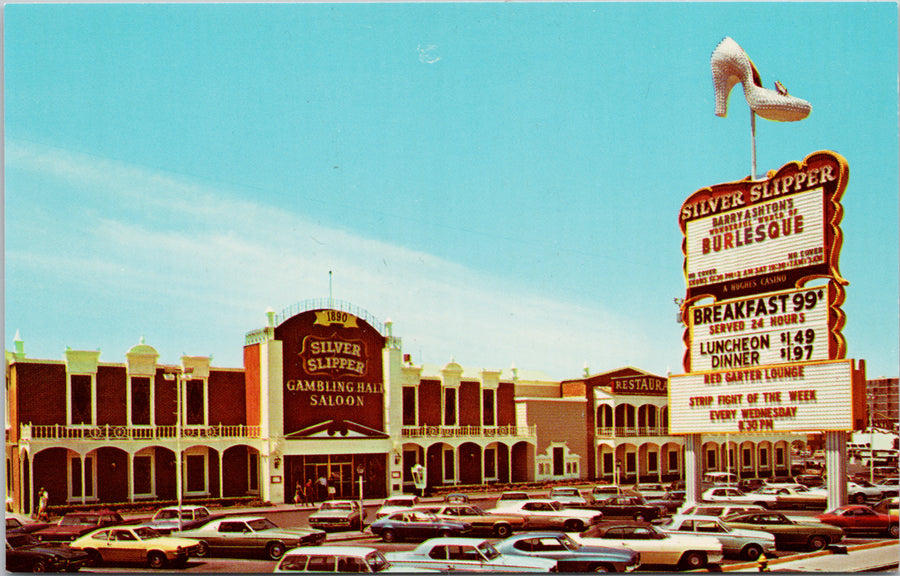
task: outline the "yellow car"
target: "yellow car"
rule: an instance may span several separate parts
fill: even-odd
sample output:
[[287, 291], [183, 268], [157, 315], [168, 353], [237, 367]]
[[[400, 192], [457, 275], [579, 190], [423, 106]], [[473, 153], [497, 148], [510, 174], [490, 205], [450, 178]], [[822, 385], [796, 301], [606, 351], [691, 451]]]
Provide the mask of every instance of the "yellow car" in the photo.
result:
[[115, 526], [93, 531], [76, 539], [70, 544], [71, 548], [84, 550], [90, 554], [94, 565], [101, 562], [114, 564], [133, 563], [142, 563], [152, 568], [159, 569], [172, 565], [183, 566], [190, 556], [196, 556], [200, 549], [199, 541], [193, 539], [164, 536], [154, 529], [146, 526]]

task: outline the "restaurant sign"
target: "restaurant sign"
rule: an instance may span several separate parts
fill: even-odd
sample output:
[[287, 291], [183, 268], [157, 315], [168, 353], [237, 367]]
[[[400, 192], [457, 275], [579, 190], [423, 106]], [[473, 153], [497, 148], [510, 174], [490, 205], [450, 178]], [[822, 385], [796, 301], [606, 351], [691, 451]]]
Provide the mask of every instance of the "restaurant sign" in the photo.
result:
[[641, 376], [630, 376], [613, 378], [610, 380], [612, 393], [626, 395], [642, 395], [665, 396], [667, 393], [667, 379], [655, 376], [643, 375]]

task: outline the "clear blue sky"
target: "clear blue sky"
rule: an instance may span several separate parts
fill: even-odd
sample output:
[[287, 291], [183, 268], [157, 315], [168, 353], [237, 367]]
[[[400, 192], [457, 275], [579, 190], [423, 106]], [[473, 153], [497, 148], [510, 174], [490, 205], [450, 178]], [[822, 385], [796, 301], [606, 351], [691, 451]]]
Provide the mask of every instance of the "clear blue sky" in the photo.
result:
[[179, 363], [181, 355], [213, 355], [216, 366], [241, 367], [244, 334], [265, 325], [265, 311], [328, 295], [331, 270], [333, 295], [391, 321], [415, 362], [539, 370], [560, 379], [632, 365], [658, 374], [682, 372], [683, 345], [673, 300], [685, 293], [677, 210], [698, 188], [744, 178], [750, 171], [750, 113], [738, 86], [732, 96], [727, 118], [715, 117], [709, 56], [723, 36], [732, 36], [752, 58], [769, 89], [776, 79], [813, 106], [810, 117], [798, 123], [756, 122], [760, 173], [826, 148], [847, 157], [851, 174], [844, 200], [842, 275], [850, 281], [846, 301], [848, 357], [867, 359], [869, 377], [898, 376], [898, 55], [896, 3], [796, 3], [533, 4], [529, 3], [393, 4], [6, 5], [4, 13], [5, 125], [5, 348], [19, 330], [29, 357], [60, 359], [66, 348], [102, 350], [101, 361], [122, 363], [126, 351], [145, 337], [167, 363]]

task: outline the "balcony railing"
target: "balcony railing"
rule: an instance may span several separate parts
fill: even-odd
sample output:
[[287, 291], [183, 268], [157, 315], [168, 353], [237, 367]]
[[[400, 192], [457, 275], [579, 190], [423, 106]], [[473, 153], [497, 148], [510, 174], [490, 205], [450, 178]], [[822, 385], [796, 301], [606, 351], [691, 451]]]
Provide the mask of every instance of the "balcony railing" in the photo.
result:
[[595, 437], [600, 438], [633, 437], [665, 436], [669, 435], [667, 426], [642, 426], [640, 427], [597, 427]]
[[536, 426], [496, 426], [492, 427], [476, 426], [433, 426], [403, 427], [401, 435], [405, 438], [470, 438], [474, 439], [483, 438], [536, 438]]
[[[173, 425], [169, 426], [121, 426], [105, 425], [93, 427], [88, 426], [43, 425], [21, 424], [21, 441], [73, 439], [78, 440], [108, 441], [127, 440], [174, 440], [177, 436], [177, 427]], [[214, 425], [212, 426], [182, 426], [181, 431], [181, 438], [212, 439], [260, 439], [260, 427], [240, 425]]]

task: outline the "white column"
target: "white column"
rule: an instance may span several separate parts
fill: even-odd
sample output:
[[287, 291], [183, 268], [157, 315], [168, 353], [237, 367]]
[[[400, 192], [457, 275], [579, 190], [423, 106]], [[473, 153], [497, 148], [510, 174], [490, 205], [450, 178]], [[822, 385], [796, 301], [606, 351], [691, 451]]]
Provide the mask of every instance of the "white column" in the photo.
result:
[[700, 501], [701, 487], [702, 459], [702, 438], [700, 434], [693, 434], [684, 436], [685, 452], [684, 460], [685, 480], [685, 498], [686, 502], [696, 503]]
[[827, 476], [828, 511], [847, 504], [847, 461], [845, 457], [848, 432], [842, 431], [828, 431], [826, 435], [826, 446], [825, 461]]
[[134, 502], [133, 481], [133, 456], [131, 452], [126, 452], [126, 468], [125, 475], [126, 473], [127, 493], [127, 502]]

